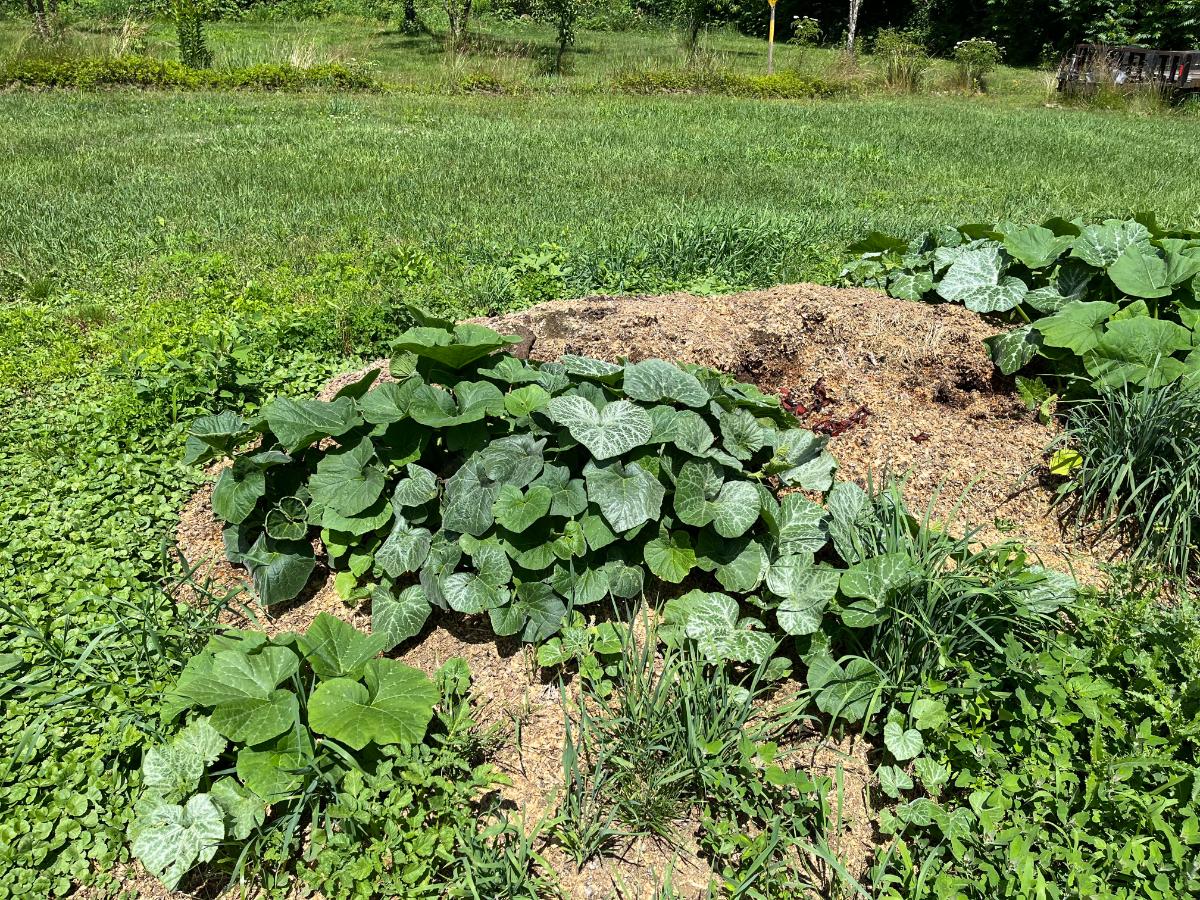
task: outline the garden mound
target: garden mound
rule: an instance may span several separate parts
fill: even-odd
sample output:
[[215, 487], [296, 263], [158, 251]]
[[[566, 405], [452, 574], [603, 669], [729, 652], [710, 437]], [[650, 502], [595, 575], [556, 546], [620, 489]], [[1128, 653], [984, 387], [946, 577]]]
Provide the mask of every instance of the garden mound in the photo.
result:
[[[794, 285], [727, 296], [598, 297], [542, 304], [520, 312], [475, 321], [524, 338], [516, 353], [547, 361], [567, 352], [609, 360], [659, 358], [708, 365], [782, 395], [808, 428], [829, 433], [841, 476], [862, 482], [888, 473], [907, 474], [906, 494], [915, 511], [934, 499], [935, 516], [957, 527], [981, 526], [981, 538], [1016, 537], [1055, 569], [1071, 567], [1084, 579], [1097, 575], [1095, 560], [1065, 540], [1049, 507], [1049, 493], [1032, 474], [1054, 433], [1023, 406], [1009, 381], [997, 376], [981, 340], [998, 331], [963, 307], [902, 302], [868, 290]], [[496, 729], [496, 763], [514, 783], [502, 791], [531, 823], [552, 811], [562, 780], [563, 711], [556, 684], [540, 675], [533, 654], [513, 638], [496, 639], [485, 622], [436, 614], [420, 635], [400, 647], [399, 658], [430, 673], [456, 655], [470, 664], [480, 725]], [[694, 830], [681, 823], [676, 847], [638, 840], [617, 858], [594, 861], [580, 873], [551, 850], [548, 854], [569, 897], [594, 898], [617, 896], [650, 897], [668, 865], [679, 893], [702, 895], [711, 873], [695, 851]], [[847, 824], [833, 848], [856, 875], [864, 872], [877, 841], [866, 799], [872, 776], [865, 743], [855, 739], [832, 745], [811, 734], [796, 736], [794, 764], [844, 782], [843, 807], [837, 819]], [[220, 526], [210, 509], [211, 486], [204, 487], [185, 507], [178, 531], [179, 549], [213, 583], [234, 589], [248, 584], [246, 573], [225, 562]], [[272, 633], [304, 630], [321, 610], [369, 630], [369, 608], [348, 606], [334, 593], [331, 576], [320, 567], [307, 592], [253, 625]], [[320, 395], [327, 399], [365, 370], [337, 377]], [[244, 617], [229, 614], [230, 624], [251, 625]]]
[[1001, 331], [961, 306], [915, 303], [889, 298], [874, 291], [801, 284], [717, 297], [676, 294], [652, 297], [592, 298], [547, 303], [516, 313], [476, 320], [500, 331], [521, 333], [532, 358], [550, 361], [565, 352], [611, 360], [624, 356], [634, 361], [655, 357], [710, 366], [790, 399], [805, 426], [831, 435], [830, 450], [839, 462], [839, 476], [865, 483], [889, 473], [907, 476], [905, 495], [916, 514], [935, 498], [935, 517], [959, 530], [977, 526], [981, 540], [1019, 539], [1049, 567], [1072, 570], [1085, 581], [1097, 577], [1095, 553], [1065, 536], [1050, 505], [1051, 492], [1041, 480], [1043, 448], [1055, 435], [1054, 427], [1040, 424], [1019, 398], [1012, 382], [995, 371], [982, 340]]

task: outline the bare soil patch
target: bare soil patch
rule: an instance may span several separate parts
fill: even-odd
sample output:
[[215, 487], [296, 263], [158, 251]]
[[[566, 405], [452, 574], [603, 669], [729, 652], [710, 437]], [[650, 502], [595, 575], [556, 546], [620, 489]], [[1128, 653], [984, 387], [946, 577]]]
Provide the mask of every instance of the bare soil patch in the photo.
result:
[[[890, 473], [907, 475], [905, 494], [916, 511], [932, 501], [936, 516], [960, 528], [979, 525], [981, 538], [1018, 537], [1049, 566], [1072, 570], [1085, 581], [1099, 576], [1095, 554], [1064, 538], [1049, 505], [1050, 492], [1031, 474], [1054, 431], [1026, 410], [1008, 381], [997, 376], [981, 341], [998, 330], [963, 308], [902, 302], [872, 291], [797, 285], [705, 299], [687, 294], [557, 301], [503, 316], [474, 320], [524, 338], [519, 351], [544, 361], [568, 352], [610, 360], [660, 358], [709, 365], [784, 396], [809, 427], [831, 434], [830, 450], [840, 463], [840, 476], [861, 482]], [[557, 687], [544, 681], [528, 648], [492, 635], [486, 622], [436, 614], [422, 634], [400, 647], [396, 657], [431, 673], [449, 658], [464, 657], [473, 673], [477, 721], [503, 736], [495, 761], [514, 783], [502, 792], [531, 822], [552, 813], [562, 782], [563, 711]], [[679, 896], [702, 896], [711, 873], [696, 849], [695, 823], [681, 822], [675, 847], [644, 840], [624, 847], [619, 859], [600, 860], [579, 872], [551, 847], [547, 853], [571, 898], [651, 897], [668, 866]], [[864, 873], [878, 840], [871, 827], [869, 746], [860, 740], [834, 745], [808, 734], [789, 748], [799, 766], [844, 783], [835, 847], [853, 874]], [[198, 491], [183, 510], [177, 536], [181, 550], [203, 576], [224, 587], [247, 586], [246, 602], [253, 605], [246, 572], [225, 562], [220, 528], [211, 511], [211, 487]], [[227, 612], [228, 623], [276, 632], [303, 630], [322, 610], [369, 629], [369, 604], [349, 607], [334, 593], [331, 574], [319, 567], [306, 594], [260, 621]], [[384, 360], [339, 377], [320, 394], [327, 398], [371, 368], [382, 368], [379, 382], [389, 380]]]

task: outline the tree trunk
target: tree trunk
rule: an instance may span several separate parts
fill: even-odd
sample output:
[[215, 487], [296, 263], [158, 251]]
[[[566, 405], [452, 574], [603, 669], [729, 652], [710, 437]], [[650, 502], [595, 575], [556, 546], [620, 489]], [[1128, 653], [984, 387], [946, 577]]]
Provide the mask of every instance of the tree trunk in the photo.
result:
[[472, 0], [445, 0], [445, 8], [448, 16], [452, 48], [456, 51], [461, 47], [465, 40], [471, 11]]
[[49, 25], [44, 4], [44, 0], [26, 0], [27, 10], [31, 17], [34, 30], [37, 37], [43, 41], [48, 41], [50, 37]]
[[849, 0], [849, 18], [846, 47], [847, 52], [853, 54], [855, 50], [857, 23], [862, 0]]

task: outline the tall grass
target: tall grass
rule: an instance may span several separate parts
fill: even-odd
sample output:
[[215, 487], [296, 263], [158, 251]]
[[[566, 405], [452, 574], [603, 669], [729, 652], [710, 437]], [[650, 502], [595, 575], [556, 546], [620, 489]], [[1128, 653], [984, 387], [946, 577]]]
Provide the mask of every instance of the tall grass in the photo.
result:
[[1200, 392], [1178, 381], [1159, 388], [1141, 390], [1129, 387], [1102, 391], [1096, 398], [1079, 403], [1069, 412], [1065, 430], [1058, 444], [1078, 452], [1080, 463], [1056, 493], [1056, 501], [1075, 525], [1098, 536], [1114, 535], [1131, 548], [1134, 560], [1158, 564], [1183, 579], [1196, 574], [1197, 543], [1200, 538]]

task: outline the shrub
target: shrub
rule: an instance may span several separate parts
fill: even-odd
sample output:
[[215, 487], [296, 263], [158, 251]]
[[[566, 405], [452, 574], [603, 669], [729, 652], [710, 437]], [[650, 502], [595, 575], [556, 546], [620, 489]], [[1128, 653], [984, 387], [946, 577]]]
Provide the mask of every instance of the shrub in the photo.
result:
[[815, 46], [820, 42], [821, 34], [821, 29], [819, 21], [809, 16], [794, 16], [791, 23], [792, 34], [789, 43], [805, 48]]
[[918, 32], [893, 29], [881, 29], [876, 35], [872, 53], [882, 59], [884, 65], [883, 78], [885, 85], [892, 89], [911, 93], [920, 90], [925, 74], [929, 67], [930, 59]]
[[1079, 403], [1069, 411], [1056, 460], [1067, 477], [1056, 493], [1055, 502], [1071, 506], [1078, 526], [1095, 525], [1100, 534], [1114, 532], [1133, 548], [1133, 559], [1160, 564], [1168, 571], [1184, 579], [1193, 571], [1200, 535], [1200, 390], [1175, 380], [1167, 385], [1138, 391], [1127, 386], [1102, 390], [1097, 398]]
[[961, 89], [971, 91], [977, 90], [983, 93], [987, 89], [986, 78], [1002, 61], [1002, 52], [995, 42], [980, 37], [958, 42], [954, 47], [953, 58], [955, 65], [955, 83]]
[[177, 30], [180, 62], [187, 67], [201, 69], [210, 67], [212, 62], [212, 54], [207, 44], [203, 23], [207, 11], [202, 0], [172, 0], [173, 11]]

